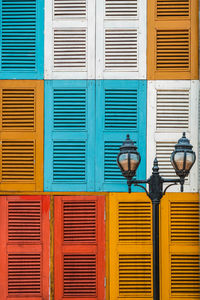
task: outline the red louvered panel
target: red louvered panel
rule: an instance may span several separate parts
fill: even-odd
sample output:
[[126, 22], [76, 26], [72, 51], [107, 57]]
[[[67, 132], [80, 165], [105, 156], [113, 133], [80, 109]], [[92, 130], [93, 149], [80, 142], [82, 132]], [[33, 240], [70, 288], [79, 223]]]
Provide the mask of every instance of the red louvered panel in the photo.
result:
[[50, 241], [49, 232], [49, 220], [50, 196], [0, 196], [0, 255], [2, 260], [0, 276], [0, 300], [10, 299], [26, 300], [24, 299], [35, 300], [45, 300], [49, 299], [49, 245]]
[[54, 231], [54, 267], [55, 289], [55, 300], [67, 299], [68, 300], [103, 300], [105, 296], [104, 286], [105, 266], [104, 255], [105, 257], [105, 227], [104, 220], [105, 196], [55, 196], [54, 215], [55, 224]]

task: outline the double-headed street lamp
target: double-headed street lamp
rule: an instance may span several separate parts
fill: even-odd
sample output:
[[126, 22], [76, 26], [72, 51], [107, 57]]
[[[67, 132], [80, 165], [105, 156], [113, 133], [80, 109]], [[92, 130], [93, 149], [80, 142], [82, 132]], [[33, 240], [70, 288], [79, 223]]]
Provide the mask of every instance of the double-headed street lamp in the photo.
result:
[[[127, 180], [128, 190], [131, 194], [131, 185], [138, 186], [144, 189], [147, 195], [152, 201], [153, 227], [153, 300], [160, 300], [159, 281], [159, 206], [161, 198], [165, 195], [166, 190], [171, 186], [180, 183], [181, 187], [181, 192], [183, 192], [183, 187], [185, 178], [189, 173], [196, 159], [195, 153], [192, 149], [193, 147], [190, 143], [186, 137], [184, 132], [182, 137], [175, 146], [175, 150], [171, 153], [171, 163], [180, 179], [166, 179], [160, 176], [157, 158], [156, 157], [154, 161], [152, 170], [153, 170], [152, 174], [149, 179], [143, 180], [138, 180], [132, 179], [135, 175], [141, 159], [140, 155], [137, 151], [137, 147], [135, 146], [133, 142], [128, 135], [122, 146], [120, 147], [120, 151], [117, 158], [117, 164], [121, 170], [122, 174]], [[171, 183], [166, 187], [163, 191], [163, 183]], [[148, 184], [148, 190], [140, 184]]]

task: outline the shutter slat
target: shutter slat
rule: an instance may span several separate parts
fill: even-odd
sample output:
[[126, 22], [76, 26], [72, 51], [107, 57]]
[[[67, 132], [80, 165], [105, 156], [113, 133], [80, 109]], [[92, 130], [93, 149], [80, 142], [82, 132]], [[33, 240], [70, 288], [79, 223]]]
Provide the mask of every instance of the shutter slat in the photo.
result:
[[12, 70], [14, 69], [20, 71], [20, 69], [32, 71], [35, 71], [36, 65], [36, 12], [36, 0], [16, 2], [10, 1], [2, 0], [2, 43], [1, 62], [1, 66], [3, 70]]
[[199, 241], [199, 205], [196, 201], [195, 203], [189, 202], [171, 202], [170, 208], [171, 228], [171, 242], [173, 243], [184, 242], [184, 243], [189, 242], [198, 243]]
[[[105, 67], [106, 69], [111, 68], [118, 68], [116, 69], [125, 68], [137, 68], [137, 64], [138, 64], [137, 60], [138, 52], [138, 43], [137, 30], [129, 29], [106, 29], [105, 32]], [[130, 46], [133, 49], [130, 53]]]
[[157, 63], [157, 70], [162, 69], [172, 69], [174, 68], [189, 69], [190, 63], [190, 51], [189, 53], [190, 41], [189, 30], [181, 30], [183, 31], [175, 30], [157, 30], [156, 55]]
[[[86, 68], [86, 43], [87, 39], [86, 34], [86, 29], [79, 29], [69, 30], [65, 29], [67, 30], [55, 30], [54, 33], [54, 68]], [[74, 50], [73, 51], [72, 53], [68, 52], [69, 48]]]
[[86, 125], [86, 90], [84, 89], [71, 90], [63, 89], [54, 89], [54, 128], [58, 130], [58, 129], [61, 130], [66, 128], [69, 129], [85, 129]]
[[71, 18], [85, 18], [87, 13], [86, 9], [87, 7], [86, 0], [76, 0], [70, 1], [72, 0], [54, 0], [54, 17], [57, 18], [66, 18], [64, 19]]
[[180, 1], [174, 0], [158, 0], [156, 1], [157, 13], [157, 17], [161, 18], [164, 17], [168, 18], [171, 17], [189, 17], [190, 11], [190, 1], [188, 0], [178, 0]]
[[138, 13], [138, 4], [136, 0], [128, 0], [130, 1], [124, 0], [105, 0], [105, 16], [108, 17], [116, 17], [120, 18], [133, 17], [137, 17]]
[[118, 214], [119, 242], [134, 242], [141, 241], [139, 242], [151, 241], [151, 208], [150, 203], [141, 204], [136, 202], [119, 202], [118, 210]]
[[9, 201], [8, 204], [8, 241], [27, 242], [35, 241], [40, 242], [41, 238], [41, 205], [40, 201], [35, 201], [31, 203], [30, 202], [22, 201], [24, 202]]
[[78, 201], [74, 203], [71, 201], [65, 201], [63, 205], [63, 209], [64, 215], [63, 214], [64, 234], [64, 242], [71, 243], [79, 241], [79, 242], [92, 243], [96, 243], [96, 220], [97, 216], [96, 205], [95, 201]]
[[[15, 294], [19, 294], [23, 297], [23, 294], [30, 295], [40, 295], [41, 291], [41, 259], [40, 254], [8, 254], [8, 295], [11, 296]], [[23, 274], [23, 277], [20, 275]], [[15, 276], [14, 278], [13, 280], [13, 276]]]
[[25, 129], [34, 130], [35, 122], [35, 93], [34, 89], [24, 89], [26, 90], [20, 89], [3, 89], [2, 92], [2, 128], [12, 130], [10, 129], [16, 130]]
[[156, 101], [157, 99], [156, 120], [156, 128], [161, 130], [167, 128], [174, 128], [189, 129], [189, 123], [190, 97], [189, 90], [172, 90], [168, 89], [170, 90], [157, 90]]
[[199, 283], [200, 269], [199, 263], [200, 259], [200, 255], [184, 254], [172, 254], [171, 257], [171, 293], [172, 297], [199, 297], [200, 295], [200, 287]]
[[2, 141], [2, 181], [7, 180], [5, 181], [11, 180], [18, 181], [23, 180], [21, 181], [28, 180], [34, 180], [35, 168], [34, 164], [35, 158], [35, 148], [34, 141]]

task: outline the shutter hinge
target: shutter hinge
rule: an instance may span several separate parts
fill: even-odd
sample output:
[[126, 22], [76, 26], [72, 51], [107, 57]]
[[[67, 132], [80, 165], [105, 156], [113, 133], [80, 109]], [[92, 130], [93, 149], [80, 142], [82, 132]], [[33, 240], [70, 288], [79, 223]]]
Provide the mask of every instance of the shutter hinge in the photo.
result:
[[51, 220], [51, 213], [49, 209], [49, 220]]
[[106, 277], [104, 277], [104, 286], [106, 289]]
[[104, 211], [104, 221], [106, 221], [106, 208]]

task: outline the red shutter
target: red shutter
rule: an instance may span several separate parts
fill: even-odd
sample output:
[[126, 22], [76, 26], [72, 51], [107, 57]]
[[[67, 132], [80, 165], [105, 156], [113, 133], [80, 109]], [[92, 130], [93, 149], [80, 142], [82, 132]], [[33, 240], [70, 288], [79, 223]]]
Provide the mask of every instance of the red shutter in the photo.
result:
[[103, 300], [105, 295], [104, 290], [105, 262], [105, 235], [104, 212], [105, 201], [104, 196], [55, 196], [54, 213], [55, 222], [54, 243], [54, 255], [55, 285], [55, 300], [65, 299], [70, 300]]
[[0, 196], [0, 254], [1, 260], [0, 283], [0, 300], [10, 299], [11, 300], [23, 300], [27, 299], [32, 300], [45, 300], [49, 299], [49, 245], [50, 241], [49, 234], [49, 212], [50, 200], [49, 196]]

